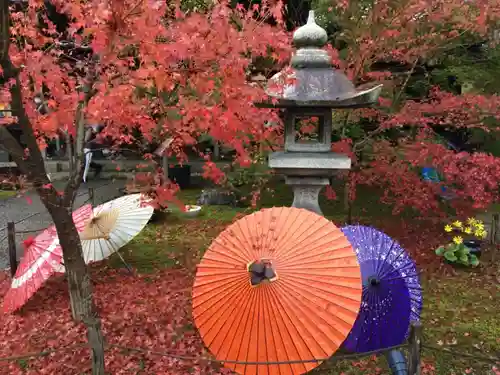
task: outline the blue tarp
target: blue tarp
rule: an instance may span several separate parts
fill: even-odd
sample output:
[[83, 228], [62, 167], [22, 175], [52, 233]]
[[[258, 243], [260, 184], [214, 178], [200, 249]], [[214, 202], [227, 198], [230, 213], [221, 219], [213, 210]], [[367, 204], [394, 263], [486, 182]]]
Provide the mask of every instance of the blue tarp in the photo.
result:
[[[421, 173], [422, 178], [424, 181], [428, 181], [432, 183], [438, 183], [442, 182], [442, 180], [439, 176], [438, 172], [435, 168], [429, 167], [423, 167]], [[452, 199], [456, 196], [445, 186], [441, 186], [441, 192], [440, 196], [444, 199], [447, 200]]]
[[[441, 182], [441, 180], [438, 173], [436, 169], [431, 167], [423, 167], [421, 173], [422, 177], [424, 181], [428, 181], [430, 182], [437, 183]], [[447, 189], [444, 185], [443, 187], [442, 185], [441, 190], [444, 193]]]

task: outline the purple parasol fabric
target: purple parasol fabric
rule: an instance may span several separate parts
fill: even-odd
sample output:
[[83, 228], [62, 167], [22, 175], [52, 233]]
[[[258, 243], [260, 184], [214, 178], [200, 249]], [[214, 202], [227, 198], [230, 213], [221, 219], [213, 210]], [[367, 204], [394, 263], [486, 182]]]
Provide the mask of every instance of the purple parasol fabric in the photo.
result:
[[381, 349], [401, 344], [405, 341], [409, 332], [410, 322], [419, 320], [422, 307], [422, 296], [420, 282], [415, 264], [403, 248], [386, 234], [374, 228], [358, 225], [350, 225], [341, 229], [351, 243], [356, 252], [360, 265], [363, 284], [363, 291], [360, 311], [353, 327], [343, 345], [346, 350], [358, 353]]

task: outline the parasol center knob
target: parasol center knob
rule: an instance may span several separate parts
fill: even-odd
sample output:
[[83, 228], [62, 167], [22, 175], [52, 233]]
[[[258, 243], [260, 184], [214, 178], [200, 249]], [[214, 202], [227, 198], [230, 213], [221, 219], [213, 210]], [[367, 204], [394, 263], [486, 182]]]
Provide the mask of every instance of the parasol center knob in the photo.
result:
[[380, 279], [378, 277], [374, 276], [370, 276], [368, 279], [368, 281], [369, 285], [373, 286], [377, 286], [380, 285]]
[[258, 260], [251, 263], [247, 266], [248, 271], [250, 274], [250, 282], [252, 286], [256, 286], [260, 284], [267, 283], [277, 280], [277, 275], [272, 263], [270, 260]]
[[28, 237], [27, 239], [23, 241], [23, 242], [25, 249], [27, 249], [32, 246], [35, 242], [35, 241], [34, 237]]

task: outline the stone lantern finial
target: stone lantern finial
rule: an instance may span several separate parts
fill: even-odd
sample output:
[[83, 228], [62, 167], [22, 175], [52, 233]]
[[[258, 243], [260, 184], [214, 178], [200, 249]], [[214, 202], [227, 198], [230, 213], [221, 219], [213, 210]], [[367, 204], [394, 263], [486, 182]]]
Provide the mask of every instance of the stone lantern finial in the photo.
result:
[[298, 48], [309, 47], [316, 47], [321, 48], [326, 44], [328, 39], [326, 31], [315, 23], [315, 14], [313, 10], [310, 10], [309, 13], [307, 23], [296, 30], [293, 35], [293, 41], [294, 45]]
[[307, 23], [296, 30], [293, 35], [293, 43], [297, 49], [297, 51], [292, 58], [291, 63], [292, 67], [299, 69], [316, 68], [326, 68], [331, 67], [331, 59], [327, 52], [321, 48], [326, 44], [328, 39], [327, 32], [315, 23], [315, 12], [310, 10]]

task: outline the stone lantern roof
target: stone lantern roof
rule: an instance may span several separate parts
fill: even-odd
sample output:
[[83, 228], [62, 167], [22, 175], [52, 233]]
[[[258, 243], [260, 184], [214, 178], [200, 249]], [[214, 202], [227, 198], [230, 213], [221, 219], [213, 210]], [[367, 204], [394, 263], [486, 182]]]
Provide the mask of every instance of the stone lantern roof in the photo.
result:
[[327, 34], [325, 30], [316, 24], [314, 12], [310, 10], [307, 24], [298, 28], [293, 34], [293, 44], [298, 48], [292, 58], [290, 66], [275, 75], [269, 80], [266, 91], [270, 97], [274, 107], [314, 107], [345, 108], [368, 107], [377, 101], [381, 91], [382, 85], [378, 85], [365, 90], [356, 89], [353, 84], [344, 73], [336, 69], [332, 65], [330, 56], [323, 48], [327, 42]]

